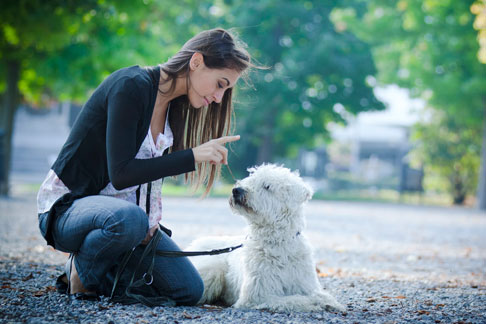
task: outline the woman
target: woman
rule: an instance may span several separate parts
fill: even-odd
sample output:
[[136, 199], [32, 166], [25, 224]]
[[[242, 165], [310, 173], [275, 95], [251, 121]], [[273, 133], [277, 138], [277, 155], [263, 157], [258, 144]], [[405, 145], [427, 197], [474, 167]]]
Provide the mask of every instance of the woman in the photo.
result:
[[[164, 177], [182, 174], [197, 186], [206, 182], [206, 194], [210, 189], [223, 164], [227, 164], [227, 150], [223, 144], [238, 140], [240, 136], [227, 136], [231, 127], [232, 105], [232, 89], [242, 74], [251, 64], [249, 55], [228, 32], [221, 28], [202, 32], [191, 39], [166, 63], [153, 68], [130, 67], [116, 71], [105, 79], [87, 101], [75, 123], [67, 140], [38, 193], [39, 228], [47, 242], [58, 250], [71, 253], [67, 268], [68, 293], [78, 298], [93, 298], [100, 294], [107, 294], [113, 281], [112, 275], [124, 253], [134, 248], [133, 260], [140, 258], [141, 252], [156, 230], [162, 215], [161, 186]], [[195, 305], [202, 294], [203, 285], [198, 273], [187, 258], [169, 258], [157, 257], [153, 273], [153, 288], [155, 294], [166, 296], [181, 305]], [[177, 245], [164, 233], [157, 250], [178, 250]]]

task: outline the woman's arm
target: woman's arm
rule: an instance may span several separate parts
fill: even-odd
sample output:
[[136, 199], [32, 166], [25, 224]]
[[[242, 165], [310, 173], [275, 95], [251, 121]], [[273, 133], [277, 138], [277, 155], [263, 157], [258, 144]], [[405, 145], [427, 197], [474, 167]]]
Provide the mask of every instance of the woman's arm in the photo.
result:
[[142, 124], [141, 117], [143, 119], [144, 105], [149, 103], [142, 102], [143, 98], [135, 82], [130, 79], [122, 80], [123, 84], [112, 91], [108, 97], [106, 142], [107, 154], [108, 171], [110, 179], [115, 189], [120, 190], [132, 186], [153, 181], [160, 178], [190, 172], [195, 170], [195, 163], [193, 153], [191, 149], [176, 152], [156, 158], [148, 159], [136, 159], [137, 150], [136, 139], [138, 127]]

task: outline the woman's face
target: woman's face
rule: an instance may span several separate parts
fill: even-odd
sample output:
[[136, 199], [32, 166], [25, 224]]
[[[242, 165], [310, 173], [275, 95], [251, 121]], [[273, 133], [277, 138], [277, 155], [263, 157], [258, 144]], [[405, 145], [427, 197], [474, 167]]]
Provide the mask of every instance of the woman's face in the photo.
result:
[[226, 90], [233, 87], [240, 77], [240, 73], [231, 69], [211, 69], [205, 66], [202, 54], [198, 53], [195, 53], [190, 62], [188, 98], [192, 106], [196, 108], [206, 107], [213, 102], [220, 103]]

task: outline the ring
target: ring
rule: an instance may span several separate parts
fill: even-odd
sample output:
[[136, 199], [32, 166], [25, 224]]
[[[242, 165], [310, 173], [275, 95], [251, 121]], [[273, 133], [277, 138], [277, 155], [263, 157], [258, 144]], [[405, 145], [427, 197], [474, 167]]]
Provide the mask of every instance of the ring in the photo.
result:
[[[153, 276], [151, 274], [145, 273], [142, 278], [143, 278], [144, 281], [146, 285], [151, 285], [153, 281]], [[150, 276], [150, 280], [147, 280], [146, 276], [148, 276], [146, 275]]]

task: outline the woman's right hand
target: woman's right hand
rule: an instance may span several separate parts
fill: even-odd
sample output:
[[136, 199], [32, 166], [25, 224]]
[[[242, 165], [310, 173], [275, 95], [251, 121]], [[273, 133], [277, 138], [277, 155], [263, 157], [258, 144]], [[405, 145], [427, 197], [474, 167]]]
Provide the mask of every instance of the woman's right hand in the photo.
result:
[[157, 229], [159, 228], [159, 224], [158, 223], [148, 230], [148, 231], [145, 238], [144, 239], [140, 244], [145, 245], [149, 243]]
[[223, 144], [239, 140], [241, 136], [237, 135], [235, 136], [226, 136], [211, 140], [192, 149], [193, 151], [195, 162], [210, 162], [213, 164], [227, 164], [227, 157], [228, 151]]

